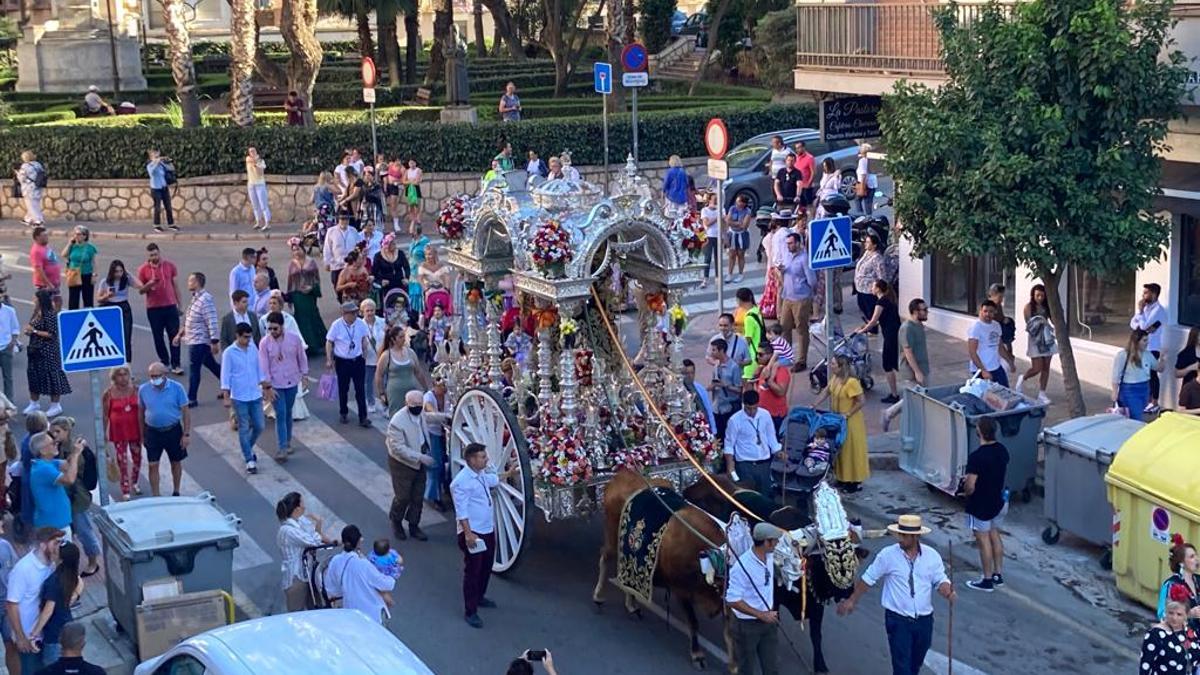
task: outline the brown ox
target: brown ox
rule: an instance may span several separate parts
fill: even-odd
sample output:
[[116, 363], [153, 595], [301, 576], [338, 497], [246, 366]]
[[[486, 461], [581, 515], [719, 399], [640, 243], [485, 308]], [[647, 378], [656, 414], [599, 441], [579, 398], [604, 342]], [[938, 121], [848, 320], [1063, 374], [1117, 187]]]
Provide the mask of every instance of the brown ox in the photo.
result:
[[[691, 660], [699, 670], [705, 667], [705, 656], [699, 645], [697, 608], [711, 618], [722, 612], [724, 607], [723, 598], [719, 589], [706, 583], [700, 567], [700, 557], [711, 547], [724, 546], [725, 538], [720, 527], [700, 509], [689, 505], [676, 512], [667, 522], [659, 550], [653, 581], [655, 586], [668, 589], [671, 596], [679, 599], [687, 619]], [[671, 484], [662, 480], [648, 480], [639, 474], [628, 470], [617, 472], [604, 491], [605, 536], [598, 563], [598, 579], [592, 597], [598, 607], [604, 602], [603, 593], [607, 577], [607, 559], [618, 554], [619, 523], [624, 506], [636, 493], [651, 486], [672, 488]], [[626, 592], [626, 609], [632, 613], [640, 611], [635, 609], [633, 597]], [[729, 637], [727, 629], [726, 642], [729, 646]], [[692, 530], [708, 540], [702, 540]]]

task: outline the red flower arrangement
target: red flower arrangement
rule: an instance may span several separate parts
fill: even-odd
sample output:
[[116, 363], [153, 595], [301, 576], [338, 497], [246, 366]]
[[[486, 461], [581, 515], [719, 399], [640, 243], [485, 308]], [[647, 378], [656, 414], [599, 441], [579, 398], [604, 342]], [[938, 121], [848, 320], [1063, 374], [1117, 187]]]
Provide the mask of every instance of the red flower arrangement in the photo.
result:
[[[709, 428], [706, 415], [701, 412], [696, 412], [691, 416], [675, 427], [675, 433], [695, 459], [702, 464], [713, 462], [718, 458], [718, 452], [714, 436]], [[680, 454], [678, 446], [676, 446], [676, 453], [682, 459], [687, 459]]]
[[694, 259], [699, 257], [707, 240], [707, 233], [699, 218], [695, 212], [690, 212], [679, 221], [679, 227], [683, 235], [681, 243], [683, 248]]
[[457, 241], [463, 238], [465, 230], [465, 209], [466, 199], [461, 196], [454, 198], [448, 199], [438, 217], [436, 222], [439, 233], [448, 241]]
[[593, 354], [592, 350], [586, 349], [577, 349], [574, 354], [575, 377], [579, 385], [585, 387], [592, 386], [593, 382]]
[[640, 472], [646, 467], [657, 465], [657, 459], [654, 446], [649, 444], [643, 444], [618, 449], [610, 455], [614, 470], [629, 469], [633, 471]]
[[557, 220], [549, 219], [541, 225], [527, 245], [527, 249], [536, 268], [544, 274], [551, 272], [560, 276], [563, 272], [562, 267], [572, 261], [574, 253], [571, 245], [569, 232]]
[[539, 480], [557, 486], [572, 486], [586, 481], [592, 477], [593, 470], [580, 439], [562, 425], [558, 425], [547, 417], [543, 417], [539, 433], [529, 438], [534, 474]]

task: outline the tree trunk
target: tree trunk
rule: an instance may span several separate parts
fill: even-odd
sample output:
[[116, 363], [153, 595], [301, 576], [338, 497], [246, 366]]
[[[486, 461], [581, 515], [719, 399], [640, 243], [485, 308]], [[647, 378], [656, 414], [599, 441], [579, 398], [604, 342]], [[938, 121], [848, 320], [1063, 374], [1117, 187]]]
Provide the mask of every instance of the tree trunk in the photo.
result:
[[1060, 362], [1063, 374], [1063, 380], [1069, 414], [1073, 418], [1086, 416], [1086, 408], [1070, 337], [1070, 328], [1059, 292], [1061, 276], [1058, 272], [1047, 272], [1040, 275], [1041, 280], [1047, 289], [1046, 297], [1056, 335]]
[[164, 16], [164, 26], [168, 41], [169, 60], [176, 89], [176, 95], [182, 110], [184, 128], [201, 127], [201, 113], [196, 90], [196, 80], [189, 29], [185, 15], [186, 6], [183, 0], [161, 0]]
[[370, 24], [370, 17], [368, 11], [361, 11], [356, 14], [356, 21], [359, 44], [360, 55], [364, 57], [369, 57], [374, 60], [376, 56], [373, 41], [373, 37]]
[[482, 4], [487, 8], [492, 17], [496, 31], [503, 39], [512, 58], [516, 61], [523, 62], [526, 58], [522, 43], [517, 33], [516, 24], [508, 8], [506, 0], [481, 0]]
[[389, 86], [393, 88], [400, 86], [401, 82], [401, 66], [396, 24], [396, 16], [380, 16], [377, 9], [377, 24], [380, 53], [386, 63]]
[[230, 74], [231, 78], [229, 106], [231, 119], [237, 127], [248, 127], [254, 123], [254, 112], [253, 108], [254, 88], [253, 80], [256, 52], [256, 33], [254, 0], [231, 0], [231, 57]]
[[632, 0], [610, 0], [606, 21], [608, 61], [613, 65], [613, 76], [614, 80], [613, 93], [605, 97], [605, 102], [610, 113], [625, 113], [625, 88], [614, 83], [620, 81], [623, 70], [620, 59], [626, 33], [626, 23], [625, 6], [630, 4]]
[[565, 47], [552, 51], [555, 69], [555, 81], [554, 98], [565, 97], [567, 92], [567, 86], [569, 82], [569, 60], [567, 56]]
[[406, 38], [405, 63], [405, 84], [414, 84], [416, 80], [418, 55], [422, 46], [419, 29], [419, 19], [415, 12], [405, 14], [404, 21]]
[[434, 34], [431, 49], [429, 68], [425, 75], [424, 84], [427, 86], [444, 79], [445, 58], [443, 53], [444, 45], [453, 39], [452, 33], [453, 21], [453, 5], [452, 0], [435, 0], [434, 4], [435, 16], [433, 30]]
[[493, 26], [492, 47], [489, 55], [493, 58], [499, 58], [504, 47], [504, 39], [499, 27], [494, 18], [493, 19]]
[[297, 91], [308, 106], [305, 115], [305, 125], [314, 125], [312, 94], [323, 57], [323, 51], [316, 35], [316, 27], [318, 12], [316, 0], [284, 0], [282, 8], [280, 29], [282, 38], [289, 48], [290, 56], [288, 67], [288, 89]]
[[483, 8], [481, 0], [473, 0], [473, 11], [475, 42], [475, 53], [477, 57], [482, 58], [487, 56], [487, 48], [485, 40], [485, 34], [483, 16]]
[[715, 52], [719, 36], [721, 23], [729, 8], [730, 0], [721, 0], [709, 24], [708, 41], [706, 52], [689, 88], [689, 96], [694, 96], [697, 87], [707, 69], [708, 60]]

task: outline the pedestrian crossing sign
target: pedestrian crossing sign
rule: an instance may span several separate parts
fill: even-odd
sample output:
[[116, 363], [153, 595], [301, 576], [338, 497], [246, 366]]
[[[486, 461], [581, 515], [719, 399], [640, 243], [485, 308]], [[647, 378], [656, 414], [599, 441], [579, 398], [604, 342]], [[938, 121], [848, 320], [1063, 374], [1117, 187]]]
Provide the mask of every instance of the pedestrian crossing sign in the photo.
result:
[[851, 218], [844, 216], [830, 218], [816, 219], [809, 222], [808, 238], [809, 246], [809, 257], [811, 268], [815, 270], [844, 267], [853, 263], [851, 248]]
[[67, 372], [82, 372], [113, 367], [125, 364], [125, 345], [128, 338], [124, 333], [124, 323], [121, 307], [113, 306], [64, 311], [58, 314], [59, 342], [63, 369]]

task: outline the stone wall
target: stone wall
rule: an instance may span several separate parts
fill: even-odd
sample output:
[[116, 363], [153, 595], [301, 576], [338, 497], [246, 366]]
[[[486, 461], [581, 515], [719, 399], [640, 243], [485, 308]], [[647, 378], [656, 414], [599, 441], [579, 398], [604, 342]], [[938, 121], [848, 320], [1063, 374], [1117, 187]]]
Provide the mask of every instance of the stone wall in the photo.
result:
[[[147, 181], [126, 179], [57, 181], [51, 178], [44, 201], [46, 220], [88, 221], [95, 222], [146, 221], [151, 218], [152, 204]], [[177, 222], [181, 224], [251, 223], [253, 219], [244, 180], [240, 174], [181, 179], [171, 194]], [[270, 175], [267, 179], [273, 223], [282, 225], [300, 223], [311, 216], [311, 189], [316, 177]], [[479, 173], [427, 173], [422, 185], [424, 211], [428, 216], [436, 213], [445, 197], [478, 190]], [[657, 188], [667, 168], [666, 162], [645, 162], [640, 172]], [[701, 186], [705, 183], [705, 158], [684, 159], [684, 165]], [[13, 217], [25, 213], [22, 204], [5, 189], [1, 202], [6, 216]], [[585, 180], [603, 184], [603, 167], [578, 167]], [[610, 171], [614, 176], [623, 169], [623, 164], [610, 165]]]

